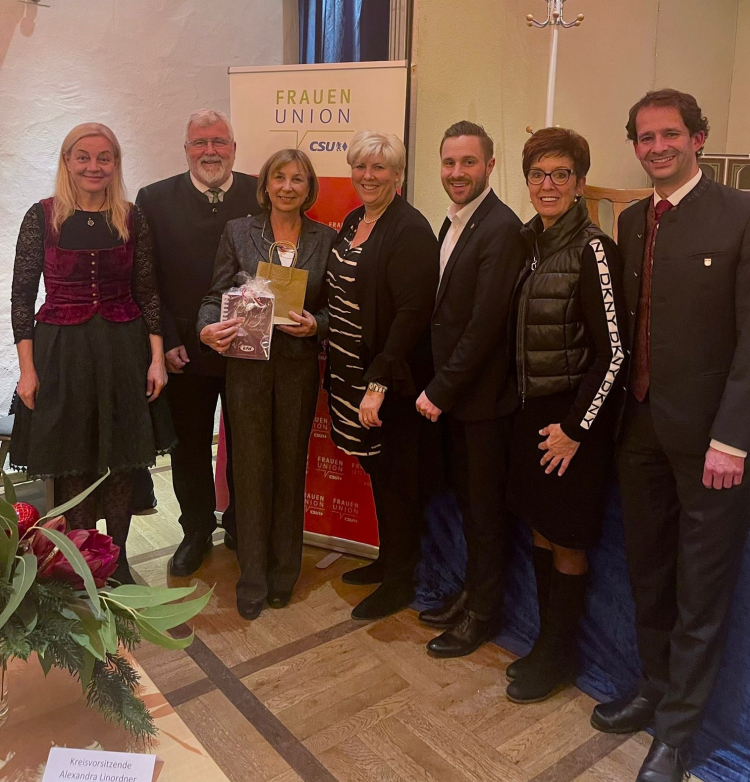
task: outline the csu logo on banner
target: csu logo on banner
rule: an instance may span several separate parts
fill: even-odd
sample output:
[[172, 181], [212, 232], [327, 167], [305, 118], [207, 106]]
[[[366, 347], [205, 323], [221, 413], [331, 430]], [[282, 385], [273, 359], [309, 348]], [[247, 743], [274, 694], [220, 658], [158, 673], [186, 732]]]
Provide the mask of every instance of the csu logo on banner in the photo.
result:
[[346, 152], [348, 145], [345, 141], [325, 141], [315, 140], [310, 142], [309, 146], [310, 152]]
[[326, 478], [339, 481], [343, 479], [343, 460], [324, 456], [318, 456], [316, 465], [317, 469], [323, 473]]
[[323, 415], [314, 417], [312, 435], [313, 437], [323, 439], [327, 438], [329, 430], [329, 420], [327, 415]]
[[305, 512], [317, 516], [324, 516], [324, 507], [325, 503], [324, 496], [316, 493], [306, 492], [305, 495]]
[[354, 501], [345, 500], [338, 498], [333, 498], [332, 505], [332, 511], [340, 520], [348, 522], [355, 522], [358, 520], [359, 512], [359, 503]]

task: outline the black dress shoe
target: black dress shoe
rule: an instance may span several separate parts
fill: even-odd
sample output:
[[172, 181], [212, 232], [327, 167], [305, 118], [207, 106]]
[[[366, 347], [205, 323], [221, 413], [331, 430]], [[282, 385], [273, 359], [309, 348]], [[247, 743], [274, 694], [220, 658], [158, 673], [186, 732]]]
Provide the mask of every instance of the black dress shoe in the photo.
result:
[[426, 647], [429, 654], [436, 657], [449, 658], [464, 656], [472, 653], [484, 643], [494, 637], [498, 631], [498, 624], [496, 620], [480, 618], [466, 609], [458, 622], [452, 627], [430, 641]]
[[655, 738], [636, 778], [636, 782], [682, 782], [686, 774], [684, 766], [679, 756], [679, 751]]
[[235, 535], [231, 532], [225, 528], [224, 533], [223, 543], [226, 548], [233, 551], [237, 549], [237, 543]]
[[640, 695], [634, 697], [618, 699], [609, 703], [597, 705], [593, 711], [590, 722], [594, 728], [605, 733], [624, 734], [641, 731], [651, 726], [655, 711], [655, 703]]
[[344, 573], [341, 578], [345, 583], [355, 585], [363, 585], [380, 584], [384, 576], [384, 565], [378, 560], [375, 561], [365, 566], [348, 571]]
[[453, 596], [440, 607], [432, 609], [428, 609], [419, 613], [418, 617], [419, 621], [430, 626], [440, 628], [448, 628], [454, 625], [461, 617], [466, 607], [468, 599], [468, 592], [465, 590]]
[[511, 681], [506, 690], [507, 698], [513, 702], [523, 704], [537, 703], [546, 700], [557, 692], [561, 685], [565, 684], [573, 676], [574, 668], [573, 662], [563, 656], [548, 659], [522, 669], [521, 673]]
[[255, 620], [261, 613], [265, 603], [264, 599], [258, 600], [243, 600], [239, 598], [237, 600], [237, 609], [240, 616], [247, 620]]
[[206, 555], [213, 545], [210, 533], [207, 537], [200, 535], [186, 535], [169, 561], [169, 573], [174, 576], [191, 576], [201, 565]]
[[270, 608], [275, 609], [280, 609], [286, 607], [289, 603], [293, 593], [279, 593], [277, 594], [269, 594], [267, 601]]
[[407, 607], [414, 600], [414, 586], [410, 583], [405, 584], [381, 584], [374, 592], [359, 603], [351, 612], [351, 618], [358, 620], [374, 620], [384, 618]]

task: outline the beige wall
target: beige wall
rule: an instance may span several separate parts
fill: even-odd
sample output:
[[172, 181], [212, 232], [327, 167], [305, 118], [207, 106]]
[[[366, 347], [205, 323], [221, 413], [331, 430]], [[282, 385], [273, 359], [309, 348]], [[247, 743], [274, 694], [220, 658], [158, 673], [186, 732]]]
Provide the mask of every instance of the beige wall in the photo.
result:
[[[615, 18], [612, 1], [568, 0], [565, 17], [586, 14], [582, 27], [561, 31], [555, 123], [572, 127], [587, 137], [593, 151], [589, 183], [613, 187], [640, 187], [648, 183], [624, 135], [628, 108], [649, 89], [671, 86], [693, 92], [712, 123], [710, 151], [726, 151], [738, 5], [750, 6], [750, 0], [636, 0], [616, 4], [624, 9]], [[528, 29], [524, 18], [529, 11], [541, 16], [543, 3], [525, 0], [416, 0], [414, 59], [417, 95], [415, 132], [412, 138], [414, 204], [438, 227], [448, 203], [439, 181], [438, 148], [443, 129], [462, 117], [482, 123], [495, 139], [500, 155], [492, 183], [501, 197], [526, 220], [532, 215], [519, 167], [528, 124], [537, 129], [543, 124], [549, 51], [549, 30]], [[750, 79], [750, 54], [744, 69]]]
[[750, 154], [750, 0], [740, 0], [737, 27], [734, 64], [732, 79], [729, 125], [727, 137], [726, 152], [740, 154]]

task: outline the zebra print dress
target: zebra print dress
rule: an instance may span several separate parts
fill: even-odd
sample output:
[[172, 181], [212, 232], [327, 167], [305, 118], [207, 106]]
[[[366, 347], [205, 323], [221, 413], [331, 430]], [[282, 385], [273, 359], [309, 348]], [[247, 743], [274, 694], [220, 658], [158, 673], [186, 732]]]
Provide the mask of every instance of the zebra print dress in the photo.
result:
[[380, 430], [376, 428], [366, 429], [361, 425], [358, 415], [360, 402], [366, 391], [366, 384], [360, 350], [362, 335], [362, 322], [360, 309], [356, 301], [355, 281], [362, 245], [352, 248], [351, 243], [358, 227], [356, 223], [338, 245], [334, 246], [327, 274], [329, 290], [328, 301], [330, 315], [329, 340], [330, 381], [329, 402], [331, 421], [331, 436], [335, 444], [346, 453], [358, 457], [378, 455], [381, 448]]

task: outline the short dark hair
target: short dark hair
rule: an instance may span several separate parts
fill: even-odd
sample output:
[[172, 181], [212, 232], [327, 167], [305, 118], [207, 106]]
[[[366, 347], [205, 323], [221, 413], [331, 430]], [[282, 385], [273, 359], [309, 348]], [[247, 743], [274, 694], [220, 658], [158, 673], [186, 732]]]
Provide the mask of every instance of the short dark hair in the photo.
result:
[[440, 148], [441, 153], [445, 141], [449, 138], [456, 138], [462, 136], [474, 136], [479, 138], [482, 149], [485, 156], [485, 162], [489, 162], [494, 156], [494, 144], [492, 139], [486, 131], [483, 126], [466, 120], [462, 120], [451, 125], [445, 132], [441, 141]]
[[709, 124], [707, 119], [703, 114], [694, 96], [674, 89], [660, 89], [662, 90], [647, 92], [630, 110], [628, 120], [626, 125], [627, 137], [632, 142], [637, 143], [637, 131], [636, 124], [637, 116], [641, 109], [652, 106], [676, 108], [679, 112], [681, 117], [691, 136], [703, 131], [707, 139], [709, 131]]
[[266, 190], [268, 179], [287, 164], [294, 162], [300, 167], [307, 177], [309, 186], [309, 193], [307, 198], [300, 208], [301, 214], [310, 209], [317, 199], [319, 191], [319, 182], [313, 166], [308, 156], [302, 150], [289, 148], [280, 150], [272, 154], [263, 164], [258, 177], [257, 198], [259, 205], [265, 210], [270, 211], [272, 205]]
[[578, 179], [586, 176], [590, 167], [590, 151], [588, 142], [584, 137], [572, 130], [558, 127], [548, 127], [536, 131], [526, 142], [523, 149], [522, 164], [524, 177], [526, 177], [533, 164], [544, 156], [568, 156], [573, 162], [574, 173]]

